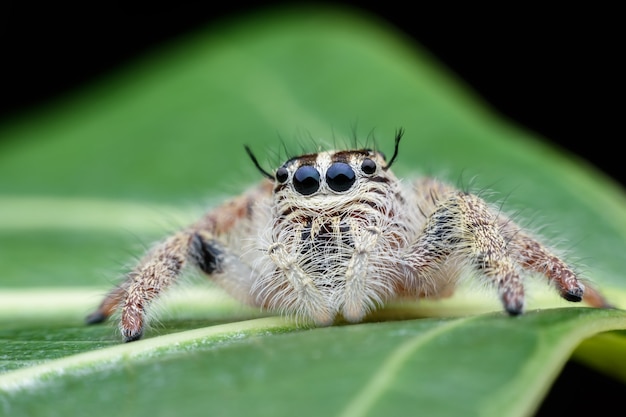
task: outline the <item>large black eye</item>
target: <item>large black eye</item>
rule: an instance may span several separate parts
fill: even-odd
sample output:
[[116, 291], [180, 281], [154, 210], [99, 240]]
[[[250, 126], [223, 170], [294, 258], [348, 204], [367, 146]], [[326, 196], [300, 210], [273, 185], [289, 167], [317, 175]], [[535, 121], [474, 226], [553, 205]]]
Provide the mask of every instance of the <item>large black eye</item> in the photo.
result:
[[326, 181], [331, 189], [338, 192], [346, 191], [354, 184], [356, 177], [354, 172], [348, 163], [336, 162], [331, 165], [326, 174]]
[[320, 175], [318, 171], [313, 166], [305, 165], [298, 168], [295, 172], [293, 178], [293, 183], [294, 187], [300, 194], [305, 195], [309, 195], [315, 193], [319, 189], [320, 183]]
[[283, 167], [281, 167], [276, 171], [275, 176], [276, 180], [280, 183], [285, 183], [288, 179], [288, 172], [287, 168]]
[[368, 158], [364, 159], [361, 165], [361, 170], [366, 174], [373, 174], [376, 170], [376, 163], [372, 160]]

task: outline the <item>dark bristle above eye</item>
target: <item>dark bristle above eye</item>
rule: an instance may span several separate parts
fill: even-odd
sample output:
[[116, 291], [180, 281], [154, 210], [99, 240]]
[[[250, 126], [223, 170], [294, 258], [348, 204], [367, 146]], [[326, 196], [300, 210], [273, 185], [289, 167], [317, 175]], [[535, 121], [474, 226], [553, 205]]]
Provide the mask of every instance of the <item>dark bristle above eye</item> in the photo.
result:
[[245, 145], [244, 147], [248, 155], [251, 159], [256, 168], [267, 178], [271, 180], [272, 179], [274, 178], [269, 172], [262, 168], [256, 157], [249, 146]]
[[404, 129], [401, 128], [396, 131], [396, 134], [394, 144], [394, 152], [390, 160], [387, 164], [388, 165], [382, 169], [385, 170], [385, 171], [389, 169], [395, 161], [398, 155], [399, 148], [399, 144], [401, 140], [404, 133]]

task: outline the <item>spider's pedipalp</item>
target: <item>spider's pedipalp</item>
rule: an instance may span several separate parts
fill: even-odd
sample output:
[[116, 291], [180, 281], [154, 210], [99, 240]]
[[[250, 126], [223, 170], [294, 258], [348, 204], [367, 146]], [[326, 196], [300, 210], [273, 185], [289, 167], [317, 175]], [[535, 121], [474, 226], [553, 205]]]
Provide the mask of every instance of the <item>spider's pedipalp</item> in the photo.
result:
[[[268, 254], [270, 258], [276, 265], [282, 276], [286, 279], [286, 283], [294, 290], [290, 292], [284, 292], [282, 297], [272, 301], [275, 309], [289, 308], [296, 316], [310, 319], [318, 326], [327, 326], [332, 324], [334, 320], [334, 316], [331, 312], [317, 283], [313, 280], [311, 276], [304, 271], [297, 260], [290, 255], [282, 243], [277, 243], [268, 248]], [[275, 303], [279, 300], [279, 304]]]
[[[361, 231], [355, 235], [354, 250], [346, 268], [345, 275], [344, 299], [342, 305], [342, 313], [344, 318], [350, 322], [358, 322], [362, 320], [367, 313], [375, 308], [377, 303], [383, 302], [376, 296], [376, 292], [369, 289], [370, 283], [367, 274], [371, 272], [368, 267], [370, 257], [379, 239], [382, 235], [382, 231], [378, 227], [370, 226]], [[359, 230], [357, 225], [352, 225], [351, 230]]]

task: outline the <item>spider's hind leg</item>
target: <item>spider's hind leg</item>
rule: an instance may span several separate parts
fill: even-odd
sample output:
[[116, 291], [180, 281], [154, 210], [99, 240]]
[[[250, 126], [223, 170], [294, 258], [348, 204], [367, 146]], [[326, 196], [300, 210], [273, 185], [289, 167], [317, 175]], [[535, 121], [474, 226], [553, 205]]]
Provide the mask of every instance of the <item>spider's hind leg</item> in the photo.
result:
[[516, 254], [520, 265], [525, 269], [543, 274], [551, 284], [555, 286], [562, 298], [569, 301], [578, 302], [583, 301], [590, 306], [600, 308], [614, 308], [600, 292], [589, 283], [583, 283], [571, 267], [536, 240], [530, 236], [508, 219], [501, 216], [498, 221], [503, 234], [507, 239], [512, 252]]
[[109, 317], [115, 313], [126, 294], [127, 290], [125, 284], [129, 281], [125, 281], [124, 284], [117, 286], [108, 293], [95, 311], [89, 314], [85, 319], [85, 324], [99, 324], [105, 322]]

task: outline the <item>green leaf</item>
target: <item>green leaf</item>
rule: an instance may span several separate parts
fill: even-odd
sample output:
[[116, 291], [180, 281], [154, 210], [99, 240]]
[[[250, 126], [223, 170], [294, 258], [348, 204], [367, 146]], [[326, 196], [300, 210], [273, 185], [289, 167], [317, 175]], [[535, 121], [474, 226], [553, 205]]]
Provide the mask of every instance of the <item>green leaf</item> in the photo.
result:
[[430, 59], [423, 51], [380, 23], [351, 11], [297, 9], [256, 15], [195, 33], [64, 100], [0, 128], [0, 355], [0, 412], [9, 415], [107, 415], [123, 413], [153, 415], [293, 415], [393, 415], [416, 409], [427, 416], [531, 416], [570, 356], [626, 382], [625, 336], [626, 312], [580, 308], [560, 300], [542, 281], [530, 280], [529, 313], [516, 319], [503, 315], [492, 293], [464, 287], [450, 300], [394, 304], [362, 324], [311, 330], [236, 304], [215, 288], [193, 285], [166, 297], [155, 324], [142, 341], [122, 346], [113, 326], [84, 327], [82, 320], [126, 266], [153, 241], [201, 215], [205, 208], [252, 185], [260, 177], [242, 148], [249, 144], [268, 169], [284, 157], [283, 144], [291, 154], [322, 144], [340, 146], [355, 133], [363, 144], [375, 129], [376, 147], [391, 152], [393, 131], [402, 126], [406, 132], [395, 168], [397, 175], [437, 174], [465, 188], [494, 190], [493, 199], [533, 228], [548, 223], [545, 239], [566, 242], [567, 257], [621, 309], [626, 305], [625, 256], [626, 208], [623, 190], [590, 168], [504, 120]]

